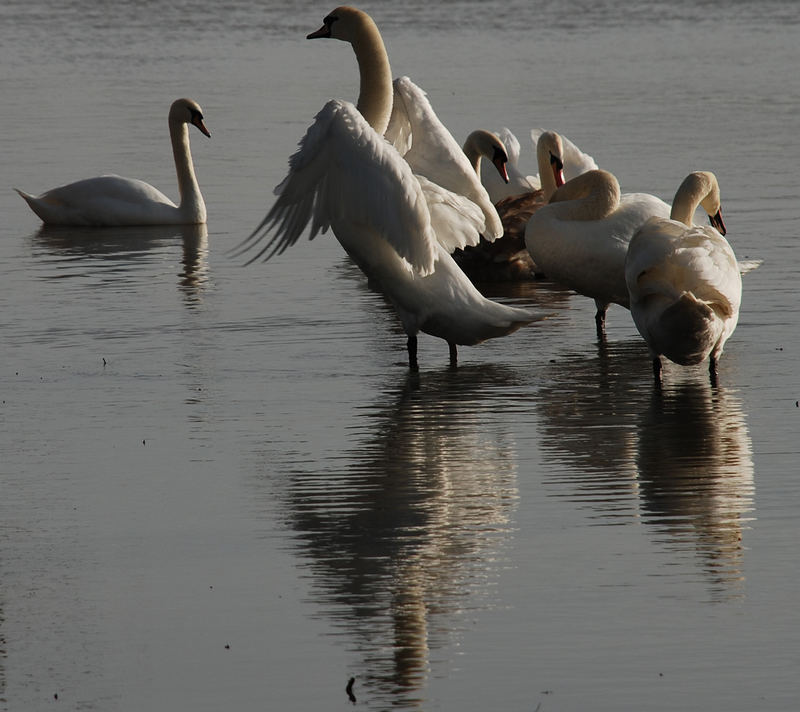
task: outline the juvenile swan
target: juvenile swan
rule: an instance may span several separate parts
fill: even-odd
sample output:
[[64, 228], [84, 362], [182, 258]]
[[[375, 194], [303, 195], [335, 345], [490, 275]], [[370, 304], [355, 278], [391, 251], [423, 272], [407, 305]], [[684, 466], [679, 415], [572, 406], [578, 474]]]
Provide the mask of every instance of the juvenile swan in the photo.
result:
[[44, 223], [54, 225], [109, 226], [191, 224], [206, 223], [206, 207], [198, 185], [191, 156], [188, 132], [188, 124], [195, 125], [205, 136], [211, 136], [203, 121], [203, 114], [199, 105], [191, 99], [181, 98], [173, 102], [170, 108], [168, 120], [180, 196], [180, 205], [176, 205], [158, 189], [143, 181], [114, 175], [106, 175], [85, 179], [52, 189], [36, 197], [17, 190]]
[[[393, 89], [387, 55], [377, 27], [368, 15], [351, 7], [339, 7], [326, 17], [322, 28], [307, 38], [329, 37], [351, 42], [360, 68], [361, 86], [357, 107], [345, 101], [331, 100], [322, 108], [290, 160], [289, 174], [276, 190], [280, 196], [259, 227], [241, 246], [242, 253], [267, 236], [267, 243], [253, 259], [269, 259], [295, 243], [311, 220], [311, 239], [331, 227], [337, 239], [370, 280], [393, 303], [408, 337], [407, 345], [410, 370], [417, 370], [417, 333], [421, 331], [444, 339], [449, 343], [451, 364], [456, 365], [458, 344], [471, 345], [512, 332], [543, 315], [499, 304], [482, 297], [448, 254], [454, 248], [475, 243], [486, 222], [482, 209], [471, 200], [446, 189], [413, 171], [410, 165], [383, 136], [391, 114]], [[460, 154], [470, 171], [475, 174], [459, 147]], [[434, 172], [442, 166], [430, 166]]]
[[[680, 185], [674, 199], [669, 219], [652, 218], [640, 228], [631, 241], [625, 265], [625, 275], [630, 297], [630, 309], [637, 328], [650, 349], [656, 381], [661, 381], [661, 354], [679, 365], [695, 365], [709, 357], [709, 371], [712, 384], [716, 383], [718, 361], [725, 343], [737, 326], [742, 290], [740, 271], [734, 252], [725, 238], [726, 230], [721, 214], [719, 185], [713, 173], [702, 171], [689, 174]], [[699, 204], [708, 213], [712, 227], [693, 226], [692, 218]]]
[[549, 278], [595, 301], [598, 336], [603, 337], [606, 311], [612, 302], [628, 308], [629, 300], [625, 276], [625, 258], [630, 240], [637, 229], [652, 216], [668, 217], [670, 208], [664, 201], [645, 193], [620, 194], [619, 182], [611, 173], [599, 169], [580, 174], [556, 190], [548, 204], [537, 211], [528, 222], [525, 233], [525, 242], [534, 262]]

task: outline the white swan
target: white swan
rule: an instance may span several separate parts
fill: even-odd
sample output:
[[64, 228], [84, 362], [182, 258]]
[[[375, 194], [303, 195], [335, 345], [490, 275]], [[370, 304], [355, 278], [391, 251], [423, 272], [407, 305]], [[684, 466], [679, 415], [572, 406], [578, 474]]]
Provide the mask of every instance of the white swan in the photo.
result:
[[599, 337], [603, 337], [606, 310], [612, 302], [628, 308], [629, 300], [625, 276], [625, 258], [630, 240], [637, 229], [652, 216], [667, 217], [671, 208], [663, 201], [649, 194], [635, 193], [621, 195], [617, 179], [609, 172], [597, 169], [579, 175], [557, 189], [548, 204], [537, 211], [528, 222], [525, 233], [525, 242], [535, 263], [552, 280], [594, 299], [597, 309], [595, 318]]
[[264, 236], [270, 240], [252, 260], [272, 257], [296, 242], [311, 220], [311, 238], [331, 227], [338, 240], [375, 286], [394, 304], [408, 337], [409, 368], [417, 370], [417, 334], [419, 330], [447, 340], [452, 364], [456, 365], [456, 344], [471, 345], [516, 331], [521, 326], [544, 317], [537, 313], [492, 302], [479, 293], [449, 255], [450, 249], [476, 243], [485, 215], [472, 201], [446, 190], [426, 178], [414, 174], [405, 159], [382, 136], [391, 112], [393, 91], [388, 59], [379, 31], [369, 15], [350, 7], [339, 7], [325, 18], [323, 27], [308, 38], [332, 37], [351, 42], [360, 67], [361, 87], [357, 108], [345, 101], [331, 100], [322, 108], [291, 159], [289, 174], [277, 190], [280, 196], [259, 227], [240, 247], [243, 252]]
[[140, 180], [108, 175], [81, 180], [48, 191], [36, 197], [17, 190], [44, 223], [55, 225], [112, 226], [190, 224], [206, 223], [206, 207], [197, 182], [189, 145], [188, 124], [195, 125], [205, 136], [211, 136], [203, 121], [203, 114], [199, 105], [191, 99], [181, 98], [173, 102], [170, 108], [168, 121], [180, 195], [180, 205], [175, 205], [167, 196], [151, 185]]
[[[726, 232], [720, 209], [720, 194], [717, 179], [712, 172], [692, 172], [681, 184], [674, 198], [670, 218], [652, 218], [637, 231], [630, 243], [625, 266], [625, 274], [630, 296], [630, 308], [636, 327], [647, 343], [652, 356], [655, 378], [660, 382], [662, 365], [660, 354], [681, 365], [699, 364], [708, 357], [711, 382], [716, 383], [717, 363], [725, 344], [737, 326], [742, 290], [740, 271], [734, 252], [724, 236]], [[693, 226], [692, 218], [699, 204], [709, 216], [712, 227]]]

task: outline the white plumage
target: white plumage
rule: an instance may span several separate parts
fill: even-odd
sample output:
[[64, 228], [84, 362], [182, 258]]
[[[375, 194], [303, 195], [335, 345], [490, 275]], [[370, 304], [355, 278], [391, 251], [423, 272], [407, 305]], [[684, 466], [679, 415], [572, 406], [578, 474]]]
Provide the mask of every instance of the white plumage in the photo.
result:
[[[656, 377], [660, 380], [662, 355], [680, 365], [695, 365], [708, 358], [712, 382], [716, 380], [717, 361], [738, 322], [742, 288], [740, 268], [732, 248], [724, 237], [725, 229], [721, 216], [718, 182], [712, 172], [696, 172], [688, 175], [676, 193], [670, 219], [653, 218], [640, 228], [631, 241], [626, 261], [625, 272], [633, 319], [650, 350]], [[694, 226], [691, 220], [698, 205], [702, 205], [710, 217], [713, 227]]]
[[[456, 169], [441, 173], [442, 167], [414, 154], [413, 145], [420, 147], [419, 120], [432, 125], [428, 103], [405, 111], [415, 117], [393, 135], [403, 148], [402, 154], [377, 131], [388, 121], [393, 91], [382, 39], [370, 17], [357, 9], [342, 7], [327, 16], [323, 28], [308, 37], [334, 37], [351, 42], [360, 64], [362, 84], [358, 107], [344, 101], [330, 100], [318, 114], [290, 161], [289, 174], [276, 191], [280, 194], [268, 215], [241, 249], [248, 250], [262, 237], [270, 238], [254, 259], [272, 257], [296, 242], [310, 221], [312, 238], [330, 227], [341, 244], [370, 280], [393, 303], [408, 336], [409, 366], [416, 371], [416, 337], [418, 330], [447, 340], [452, 364], [456, 361], [456, 344], [471, 345], [513, 332], [523, 325], [544, 317], [538, 313], [497, 303], [482, 296], [451, 258], [449, 250], [477, 243], [481, 231], [486, 230], [486, 211], [468, 197], [434, 182], [435, 177], [457, 188], [461, 160], [469, 173], [475, 174], [459, 147]], [[407, 103], [420, 97], [403, 79], [400, 90]], [[449, 161], [447, 150], [442, 149], [438, 162]]]
[[189, 146], [188, 125], [193, 124], [207, 136], [211, 136], [203, 121], [203, 114], [199, 105], [191, 99], [182, 98], [174, 101], [170, 108], [168, 120], [180, 195], [180, 205], [176, 204], [155, 187], [143, 181], [114, 175], [106, 175], [80, 180], [48, 191], [36, 197], [17, 189], [17, 191], [44, 223], [54, 225], [113, 226], [188, 224], [201, 224], [206, 222], [206, 207], [197, 182]]

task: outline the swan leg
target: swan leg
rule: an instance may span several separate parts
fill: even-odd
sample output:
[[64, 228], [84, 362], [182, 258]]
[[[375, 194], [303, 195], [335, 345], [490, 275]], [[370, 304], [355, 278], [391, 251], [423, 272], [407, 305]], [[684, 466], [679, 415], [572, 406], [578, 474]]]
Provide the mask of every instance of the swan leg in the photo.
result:
[[716, 387], [718, 384], [717, 358], [712, 354], [709, 359], [709, 372], [710, 382], [712, 387]]
[[448, 341], [450, 361], [451, 368], [457, 368], [457, 345], [453, 342]]
[[407, 346], [409, 361], [409, 370], [416, 373], [419, 369], [417, 358], [417, 338], [415, 334], [408, 337]]
[[608, 304], [604, 304], [596, 300], [595, 302], [597, 309], [595, 317], [598, 339], [605, 339], [605, 325], [606, 313], [608, 308]]
[[656, 386], [660, 388], [662, 383], [662, 363], [660, 357], [656, 355], [653, 359], [652, 363], [654, 378]]

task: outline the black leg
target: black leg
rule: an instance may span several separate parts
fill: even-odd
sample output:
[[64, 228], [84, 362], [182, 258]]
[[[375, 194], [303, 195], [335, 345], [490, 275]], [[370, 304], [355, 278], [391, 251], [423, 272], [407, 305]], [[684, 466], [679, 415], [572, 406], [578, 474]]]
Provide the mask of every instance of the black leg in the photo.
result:
[[417, 339], [416, 335], [408, 336], [407, 346], [409, 361], [409, 368], [412, 372], [416, 372], [419, 370], [417, 358]]
[[448, 341], [449, 349], [450, 364], [451, 368], [457, 368], [457, 347], [455, 343]]
[[712, 387], [716, 387], [718, 384], [717, 359], [712, 355], [709, 359], [709, 372], [710, 382]]
[[662, 364], [659, 356], [655, 356], [652, 362], [655, 385], [660, 389], [662, 382]]
[[598, 340], [605, 340], [605, 322], [608, 305], [606, 304], [601, 304], [596, 301], [597, 309], [595, 316]]

